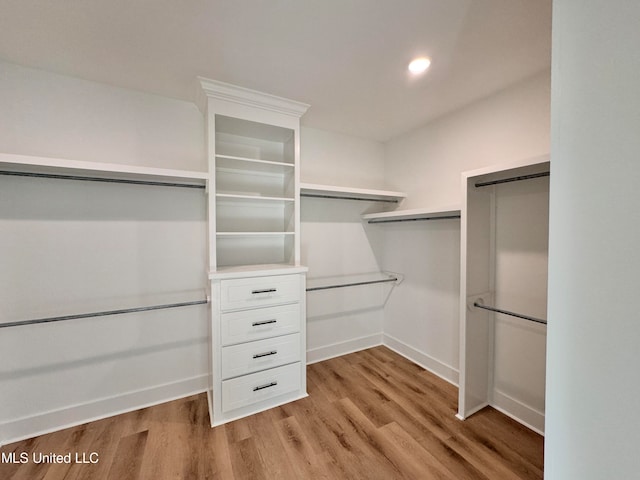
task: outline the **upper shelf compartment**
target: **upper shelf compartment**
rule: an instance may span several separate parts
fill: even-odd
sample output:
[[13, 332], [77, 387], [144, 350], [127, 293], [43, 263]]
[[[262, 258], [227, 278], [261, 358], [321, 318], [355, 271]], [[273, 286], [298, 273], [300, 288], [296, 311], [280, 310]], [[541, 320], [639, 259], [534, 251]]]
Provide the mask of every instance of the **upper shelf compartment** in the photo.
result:
[[449, 206], [437, 208], [423, 208], [404, 210], [398, 210], [389, 212], [366, 214], [361, 217], [370, 224], [381, 223], [404, 222], [411, 221], [444, 219], [453, 219], [460, 218], [461, 210], [458, 204], [453, 206]]
[[371, 201], [393, 203], [397, 204], [406, 198], [406, 194], [402, 192], [368, 189], [323, 185], [304, 183], [300, 183], [300, 195], [304, 197], [329, 198], [366, 201]]
[[0, 153], [0, 174], [5, 175], [40, 177], [77, 180], [139, 184], [144, 185], [174, 186], [192, 188], [205, 188], [209, 173], [191, 171], [134, 166], [119, 164], [101, 163], [34, 156]]
[[294, 130], [272, 125], [220, 115], [215, 115], [215, 153], [218, 164], [221, 159], [228, 166], [234, 160], [240, 168], [260, 169], [284, 167], [289, 164], [292, 168], [294, 164]]

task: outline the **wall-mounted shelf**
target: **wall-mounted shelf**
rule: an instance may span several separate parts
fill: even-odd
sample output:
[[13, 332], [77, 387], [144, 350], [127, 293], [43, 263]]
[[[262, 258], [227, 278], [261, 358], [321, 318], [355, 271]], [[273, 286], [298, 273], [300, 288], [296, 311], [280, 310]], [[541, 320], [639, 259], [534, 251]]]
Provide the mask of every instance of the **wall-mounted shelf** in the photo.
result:
[[329, 198], [366, 201], [370, 201], [394, 203], [399, 203], [406, 198], [406, 194], [402, 192], [368, 189], [314, 184], [300, 183], [300, 195], [304, 197]]
[[101, 163], [54, 158], [0, 153], [0, 171], [2, 175], [42, 177], [77, 180], [169, 186], [180, 186], [194, 188], [205, 188], [206, 182], [209, 177], [208, 173], [192, 171], [135, 166], [120, 164]]
[[384, 283], [399, 283], [403, 278], [399, 275], [394, 273], [380, 272], [371, 273], [313, 278], [307, 279], [306, 292], [338, 288], [359, 286]]
[[444, 219], [453, 219], [460, 218], [460, 208], [457, 204], [453, 206], [449, 206], [437, 208], [423, 208], [404, 210], [399, 210], [388, 212], [366, 214], [361, 217], [371, 224], [427, 220]]

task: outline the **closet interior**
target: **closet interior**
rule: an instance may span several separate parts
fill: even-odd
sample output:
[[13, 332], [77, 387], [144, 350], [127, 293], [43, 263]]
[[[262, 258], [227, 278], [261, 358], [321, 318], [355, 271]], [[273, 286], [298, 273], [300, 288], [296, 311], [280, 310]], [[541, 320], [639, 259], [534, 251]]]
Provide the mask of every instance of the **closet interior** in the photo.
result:
[[[544, 327], [527, 321], [545, 319], [548, 160], [480, 170], [463, 174], [463, 206], [404, 208], [408, 194], [399, 191], [301, 182], [300, 121], [309, 105], [200, 77], [202, 96], [199, 106], [205, 118], [208, 172], [198, 172], [5, 154], [0, 155], [0, 218], [4, 232], [0, 244], [7, 266], [0, 278], [3, 344], [16, 362], [4, 393], [3, 441], [55, 428], [62, 410], [66, 424], [118, 409], [109, 396], [114, 389], [130, 391], [134, 404], [153, 404], [153, 397], [135, 390], [141, 378], [161, 384], [163, 398], [185, 391], [206, 391], [212, 427], [306, 397], [306, 364], [379, 345], [398, 346], [386, 340], [386, 302], [404, 282], [404, 272], [386, 271], [384, 253], [389, 224], [461, 219], [462, 238], [459, 418], [465, 418], [489, 404], [542, 432], [544, 405]], [[95, 406], [73, 412], [64, 401], [21, 403], [21, 399], [37, 397], [38, 386], [52, 381], [54, 369], [56, 382], [69, 387], [78, 373], [96, 380], [79, 391], [78, 400]], [[95, 349], [95, 360], [64, 358], [78, 340], [87, 336], [87, 348]], [[20, 365], [25, 354], [16, 351], [22, 331], [34, 340], [27, 348], [30, 362]], [[53, 356], [41, 347], [51, 338], [60, 347]], [[27, 331], [34, 324], [56, 324], [39, 331]], [[154, 364], [165, 346], [172, 354]], [[170, 383], [175, 376], [187, 378], [185, 385]], [[517, 321], [504, 317], [510, 312], [519, 312]], [[122, 334], [131, 338], [122, 346]]]
[[490, 404], [542, 434], [544, 427], [547, 281], [550, 164], [547, 156], [504, 166], [496, 166], [463, 173], [462, 183], [463, 193], [461, 236], [461, 301], [459, 417], [464, 419]]

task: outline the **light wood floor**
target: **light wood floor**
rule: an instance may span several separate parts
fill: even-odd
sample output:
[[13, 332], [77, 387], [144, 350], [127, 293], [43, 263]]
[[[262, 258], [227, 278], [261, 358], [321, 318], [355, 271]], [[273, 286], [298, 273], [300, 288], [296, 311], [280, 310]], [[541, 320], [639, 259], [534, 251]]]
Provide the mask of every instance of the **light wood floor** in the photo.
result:
[[177, 479], [385, 479], [490, 479], [540, 479], [543, 475], [543, 438], [489, 407], [463, 422], [456, 419], [457, 389], [384, 347], [370, 349], [308, 366], [308, 398], [212, 429], [209, 425], [206, 396], [202, 394], [87, 424], [5, 446], [0, 452], [78, 454], [97, 452], [100, 460], [95, 464], [0, 464], [0, 480]]

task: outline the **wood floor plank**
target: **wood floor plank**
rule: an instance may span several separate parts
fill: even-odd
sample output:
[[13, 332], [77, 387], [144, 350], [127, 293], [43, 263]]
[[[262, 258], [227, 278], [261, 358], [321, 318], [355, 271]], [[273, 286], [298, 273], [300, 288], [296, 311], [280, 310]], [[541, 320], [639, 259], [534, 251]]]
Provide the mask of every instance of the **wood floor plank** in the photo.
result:
[[231, 450], [230, 449], [233, 474], [235, 479], [242, 480], [248, 479], [253, 480], [268, 480], [269, 476], [267, 474], [260, 454], [253, 438], [250, 437], [236, 442]]
[[117, 450], [109, 471], [108, 478], [115, 478], [123, 480], [137, 480], [139, 477], [140, 469], [144, 455], [144, 450], [146, 446], [148, 431], [144, 431], [139, 433], [133, 434], [122, 438], [119, 442]]
[[308, 436], [302, 429], [295, 417], [290, 417], [276, 422], [277, 432], [281, 439], [286, 452], [294, 469], [293, 475], [286, 477], [271, 477], [274, 478], [302, 478], [331, 480], [322, 468], [308, 440]]
[[385, 459], [395, 470], [393, 478], [403, 477], [413, 479], [423, 479], [446, 480], [453, 479], [444, 470], [440, 464], [434, 461], [420, 465], [413, 459], [407, 457], [407, 452], [403, 451], [391, 435], [384, 435], [385, 430], [379, 431], [349, 399], [339, 401], [340, 409], [350, 421], [356, 431], [378, 456]]
[[98, 452], [98, 464], [24, 464], [0, 463], [0, 480], [61, 480], [180, 479], [207, 480], [264, 479], [301, 480], [311, 479], [352, 480], [424, 479], [457, 480], [537, 480], [543, 477], [543, 437], [489, 407], [463, 422], [455, 418], [457, 407], [457, 388], [385, 347], [374, 348], [310, 365], [306, 371], [309, 397], [214, 428], [210, 428], [206, 395], [200, 394], [45, 435], [2, 447], [0, 452], [51, 453]]
[[270, 478], [295, 478], [295, 470], [289, 457], [278, 431], [277, 425], [284, 420], [271, 417], [267, 415], [254, 415], [247, 418], [252, 439], [254, 439], [267, 473]]

